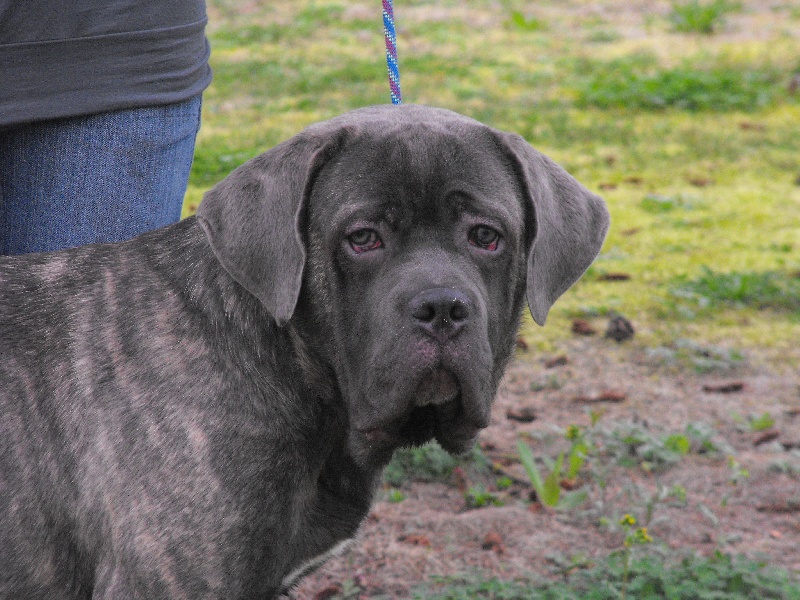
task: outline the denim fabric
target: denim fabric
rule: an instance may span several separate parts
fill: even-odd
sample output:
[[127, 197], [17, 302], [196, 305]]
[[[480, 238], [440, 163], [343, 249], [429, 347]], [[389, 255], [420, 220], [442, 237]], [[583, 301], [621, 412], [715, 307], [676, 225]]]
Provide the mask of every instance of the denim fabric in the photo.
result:
[[0, 130], [0, 254], [17, 254], [48, 251], [97, 242], [121, 241], [179, 220], [200, 121], [201, 97], [197, 96], [188, 101], [162, 106], [117, 111], [88, 116], [40, 122]]

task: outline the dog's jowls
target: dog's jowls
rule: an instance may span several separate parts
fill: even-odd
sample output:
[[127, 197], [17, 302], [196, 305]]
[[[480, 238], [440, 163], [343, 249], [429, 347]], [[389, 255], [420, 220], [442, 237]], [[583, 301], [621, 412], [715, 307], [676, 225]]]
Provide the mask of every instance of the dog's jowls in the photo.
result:
[[466, 451], [489, 421], [492, 401], [511, 350], [526, 297], [534, 319], [542, 325], [553, 302], [580, 277], [599, 251], [609, 222], [604, 203], [523, 140], [448, 111], [416, 106], [364, 108], [314, 126], [240, 167], [207, 194], [195, 217], [120, 244], [88, 246], [57, 253], [0, 259], [0, 598], [26, 599], [272, 598], [354, 534], [367, 512], [382, 469], [397, 447], [435, 439], [450, 452]]

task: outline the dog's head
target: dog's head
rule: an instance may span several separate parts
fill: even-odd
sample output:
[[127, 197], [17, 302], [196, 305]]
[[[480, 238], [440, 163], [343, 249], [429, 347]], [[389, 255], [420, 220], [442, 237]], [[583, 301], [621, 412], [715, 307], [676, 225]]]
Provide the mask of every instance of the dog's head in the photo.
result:
[[207, 194], [197, 213], [217, 258], [228, 272], [263, 303], [278, 324], [300, 327], [322, 347], [350, 415], [349, 445], [356, 460], [364, 464], [384, 462], [396, 447], [435, 439], [450, 452], [468, 450], [479, 430], [489, 424], [491, 405], [504, 367], [512, 351], [525, 296], [536, 323], [543, 324], [551, 304], [581, 276], [600, 250], [610, 220], [604, 202], [518, 136], [501, 132], [450, 111], [417, 106], [386, 106], [358, 110], [316, 125], [243, 165]]

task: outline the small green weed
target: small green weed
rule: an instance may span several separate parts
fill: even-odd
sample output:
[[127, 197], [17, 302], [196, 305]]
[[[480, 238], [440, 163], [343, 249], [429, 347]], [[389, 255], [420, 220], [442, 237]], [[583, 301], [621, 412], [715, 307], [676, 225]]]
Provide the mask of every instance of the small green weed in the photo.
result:
[[762, 431], [769, 429], [775, 424], [775, 420], [769, 412], [765, 412], [757, 416], [752, 416], [749, 420], [749, 426], [750, 430], [755, 432]]
[[734, 486], [738, 485], [742, 480], [750, 477], [749, 471], [743, 467], [735, 458], [733, 455], [728, 455], [728, 465], [730, 472], [729, 483]]
[[615, 31], [604, 29], [597, 29], [588, 33], [586, 40], [591, 43], [602, 44], [612, 43], [622, 39], [622, 35]]
[[670, 434], [662, 436], [655, 435], [640, 424], [631, 422], [621, 422], [610, 433], [606, 446], [606, 452], [615, 457], [618, 464], [625, 467], [641, 467], [645, 472], [662, 471], [680, 462], [684, 455], [688, 453], [691, 447], [691, 443], [688, 436], [684, 434]]
[[631, 515], [626, 513], [619, 523], [625, 529], [626, 535], [623, 544], [623, 548], [620, 552], [623, 564], [623, 575], [620, 590], [620, 599], [625, 600], [627, 593], [630, 580], [631, 570], [631, 563], [633, 556], [633, 550], [635, 546], [643, 545], [651, 543], [654, 539], [649, 535], [646, 527], [637, 527], [637, 520]]
[[406, 495], [402, 492], [396, 488], [392, 488], [387, 491], [386, 497], [388, 501], [392, 503], [399, 503], [406, 499]]
[[729, 490], [723, 497], [720, 503], [723, 507], [727, 505], [735, 490], [739, 488], [742, 481], [750, 477], [749, 471], [741, 465], [735, 457], [732, 454], [728, 456], [727, 464], [729, 471]]
[[529, 388], [531, 392], [537, 392], [547, 390], [557, 390], [561, 388], [562, 384], [557, 374], [551, 374], [543, 381], [535, 381], [530, 383]]
[[547, 554], [547, 558], [551, 565], [550, 570], [561, 578], [564, 583], [568, 583], [571, 575], [577, 571], [582, 570], [590, 569], [596, 566], [596, 562], [583, 553], [579, 553], [568, 556], [558, 553]]
[[498, 497], [488, 490], [482, 484], [478, 484], [469, 488], [464, 494], [466, 506], [471, 509], [476, 509], [491, 506], [502, 506], [503, 502]]
[[538, 501], [545, 506], [567, 510], [576, 508], [585, 503], [589, 496], [588, 490], [581, 489], [565, 492], [561, 488], [562, 479], [574, 480], [578, 475], [586, 460], [586, 454], [589, 450], [580, 434], [580, 429], [574, 426], [570, 426], [565, 435], [571, 442], [570, 450], [566, 453], [560, 453], [554, 462], [547, 457], [543, 457], [549, 471], [548, 475], [543, 478], [540, 473], [532, 453], [527, 444], [518, 439], [517, 445], [520, 460], [527, 474]]
[[542, 477], [537, 467], [532, 453], [528, 445], [521, 441], [517, 441], [517, 445], [521, 462], [527, 473], [538, 500], [542, 505], [553, 507], [558, 506], [561, 495], [561, 489], [560, 483], [564, 455], [561, 453], [545, 478]]
[[697, 0], [691, 0], [682, 2], [673, 2], [671, 11], [668, 18], [676, 31], [684, 33], [692, 33], [711, 34], [718, 30], [724, 23], [725, 16], [740, 9], [740, 4], [726, 0], [713, 0], [708, 2]]
[[405, 448], [397, 450], [384, 471], [384, 483], [394, 487], [399, 487], [409, 480], [434, 481], [444, 481], [448, 480], [457, 466], [463, 466], [472, 471], [481, 472], [488, 471], [490, 467], [488, 459], [477, 446], [473, 447], [470, 452], [460, 457], [453, 457], [448, 453], [435, 441], [416, 448]]
[[541, 31], [546, 30], [546, 24], [541, 20], [534, 16], [526, 17], [523, 11], [513, 10], [508, 21], [508, 25], [521, 31], [531, 32], [532, 31]]
[[417, 448], [406, 448], [397, 450], [384, 471], [384, 481], [393, 486], [399, 486], [409, 479], [426, 480], [424, 481], [443, 480], [449, 478], [454, 468], [458, 465], [458, 461], [436, 443], [433, 442]]
[[496, 479], [496, 486], [498, 490], [505, 490], [511, 488], [514, 483], [512, 479], [506, 476], [502, 476]]
[[698, 454], [711, 455], [717, 456], [725, 454], [730, 455], [735, 452], [728, 442], [722, 439], [717, 435], [712, 426], [702, 421], [695, 421], [687, 425], [685, 431], [691, 443], [692, 451]]

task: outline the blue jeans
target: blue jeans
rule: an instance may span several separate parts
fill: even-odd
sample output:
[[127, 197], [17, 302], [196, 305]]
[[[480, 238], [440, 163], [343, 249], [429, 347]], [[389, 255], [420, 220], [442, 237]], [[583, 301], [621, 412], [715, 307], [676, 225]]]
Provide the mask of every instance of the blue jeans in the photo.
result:
[[197, 96], [187, 101], [170, 105], [126, 110], [22, 125], [0, 131], [0, 254], [17, 254], [48, 251], [97, 242], [121, 241], [179, 220], [200, 122], [201, 97]]

